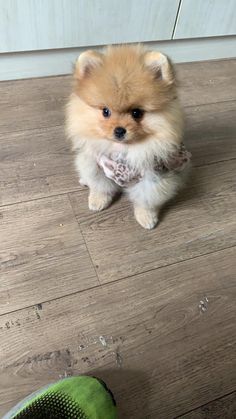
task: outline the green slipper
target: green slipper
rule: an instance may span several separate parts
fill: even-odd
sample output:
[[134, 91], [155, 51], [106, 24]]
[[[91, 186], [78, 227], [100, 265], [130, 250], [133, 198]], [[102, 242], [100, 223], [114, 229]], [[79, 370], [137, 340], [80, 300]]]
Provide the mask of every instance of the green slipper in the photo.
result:
[[96, 378], [87, 376], [80, 376], [67, 378], [50, 385], [34, 393], [21, 402], [5, 415], [3, 419], [117, 419], [117, 411], [115, 401], [111, 392], [102, 381]]

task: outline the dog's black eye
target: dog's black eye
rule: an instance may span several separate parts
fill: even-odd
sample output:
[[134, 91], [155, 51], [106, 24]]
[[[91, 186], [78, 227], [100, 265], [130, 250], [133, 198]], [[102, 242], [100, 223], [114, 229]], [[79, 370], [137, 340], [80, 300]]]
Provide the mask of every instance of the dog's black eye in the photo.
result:
[[138, 108], [133, 109], [131, 112], [131, 116], [132, 114], [133, 119], [138, 120], [140, 120], [142, 117], [144, 113], [144, 111]]
[[111, 114], [111, 111], [107, 108], [106, 107], [102, 109], [103, 116], [106, 118], [109, 118]]

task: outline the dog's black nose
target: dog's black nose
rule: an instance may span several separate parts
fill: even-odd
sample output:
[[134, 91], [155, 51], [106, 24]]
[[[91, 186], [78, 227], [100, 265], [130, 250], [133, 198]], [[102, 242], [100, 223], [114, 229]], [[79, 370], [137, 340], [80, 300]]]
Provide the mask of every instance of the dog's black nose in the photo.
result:
[[124, 138], [124, 137], [126, 133], [126, 129], [122, 127], [116, 127], [114, 130], [114, 134], [117, 139], [121, 139]]

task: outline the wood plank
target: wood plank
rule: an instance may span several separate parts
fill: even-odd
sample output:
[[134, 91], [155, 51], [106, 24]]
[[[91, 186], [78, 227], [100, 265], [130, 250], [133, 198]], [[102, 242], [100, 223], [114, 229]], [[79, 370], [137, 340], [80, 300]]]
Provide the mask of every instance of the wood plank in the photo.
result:
[[223, 103], [218, 103], [185, 108], [185, 117], [186, 121], [185, 134], [185, 142], [188, 149], [192, 152], [194, 165], [199, 166], [220, 161], [227, 161], [236, 158], [236, 120], [235, 116], [236, 112], [236, 101], [230, 101]]
[[179, 417], [179, 419], [213, 419], [211, 418], [218, 419], [234, 419], [236, 416], [236, 391], [231, 394], [226, 396], [219, 399], [213, 401], [197, 409]]
[[30, 179], [22, 179], [18, 178], [9, 182], [5, 181], [1, 183], [0, 187], [1, 191], [0, 202], [1, 202], [0, 207], [5, 205], [22, 202], [34, 199], [52, 196], [59, 194], [64, 194], [68, 192], [77, 190], [81, 189], [78, 183], [78, 179], [75, 174], [63, 173], [64, 172], [56, 174], [47, 176], [37, 177]]
[[0, 133], [6, 133], [14, 131], [38, 128], [47, 128], [64, 124], [64, 107], [67, 99], [71, 91], [71, 77], [67, 76], [50, 77], [44, 78], [2, 82], [0, 84], [0, 108], [1, 112], [0, 127]]
[[181, 101], [184, 107], [189, 106], [193, 106], [231, 100], [236, 100], [236, 59], [231, 60], [209, 61], [190, 63], [177, 64], [176, 68], [179, 81], [179, 92]]
[[161, 215], [161, 221], [157, 228], [151, 231], [146, 231], [137, 224], [133, 216], [133, 211], [127, 200], [123, 198], [101, 213], [91, 213], [87, 206], [87, 191], [70, 194], [72, 204], [93, 261], [96, 266], [99, 277], [102, 282], [108, 282], [159, 267], [235, 245], [236, 241], [236, 223], [234, 211], [236, 202], [235, 191], [235, 161], [228, 161], [227, 164], [221, 163], [194, 169], [188, 188], [180, 194], [177, 200], [164, 209]]
[[6, 138], [6, 134], [0, 134], [0, 144], [1, 150], [0, 157], [0, 171], [2, 179], [0, 183], [0, 205], [4, 205], [43, 197], [63, 193], [80, 189], [77, 175], [74, 169], [74, 159], [71, 152], [69, 141], [66, 141], [63, 127], [56, 127], [52, 128], [47, 128], [8, 133]]
[[2, 207], [0, 216], [1, 228], [0, 254], [1, 266], [0, 301], [0, 313], [4, 313], [77, 291], [85, 289], [98, 284], [97, 278], [92, 265], [81, 234], [74, 216], [67, 196], [60, 196], [16, 205]]
[[21, 80], [9, 81], [0, 82], [0, 88], [1, 96], [0, 98], [2, 106], [16, 106], [20, 109], [22, 106], [26, 106], [28, 104], [32, 105], [36, 103], [47, 101], [52, 104], [55, 100], [64, 99], [67, 97], [70, 92], [70, 88], [72, 87], [72, 77], [67, 75], [67, 76], [46, 77], [42, 78], [26, 79]]
[[[60, 76], [35, 79], [0, 82], [0, 108], [1, 112], [0, 127], [1, 133], [37, 128], [57, 126], [64, 124], [64, 106], [71, 90], [71, 76]], [[194, 106], [236, 99], [236, 60], [225, 60], [179, 64], [176, 66], [180, 87], [179, 86], [181, 100], [184, 107], [190, 106]]]
[[160, 418], [170, 419], [233, 390], [236, 384], [235, 345], [236, 334], [235, 323], [235, 273], [236, 249], [232, 248], [210, 255], [190, 260], [80, 293], [5, 315], [0, 316], [1, 362], [0, 401], [1, 413], [7, 410], [16, 402], [39, 386], [58, 379], [62, 375], [88, 373], [95, 374], [106, 380], [116, 396], [120, 410], [120, 417], [128, 419], [132, 417], [153, 419]]

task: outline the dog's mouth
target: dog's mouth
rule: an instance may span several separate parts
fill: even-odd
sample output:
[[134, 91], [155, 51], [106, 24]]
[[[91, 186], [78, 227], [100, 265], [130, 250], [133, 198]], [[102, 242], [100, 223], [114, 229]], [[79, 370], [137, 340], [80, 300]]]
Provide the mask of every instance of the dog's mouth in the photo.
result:
[[125, 143], [123, 144], [130, 142], [130, 139], [127, 137], [126, 136], [122, 138], [118, 138], [114, 136], [113, 135], [112, 140], [115, 141], [115, 142], [120, 144]]

